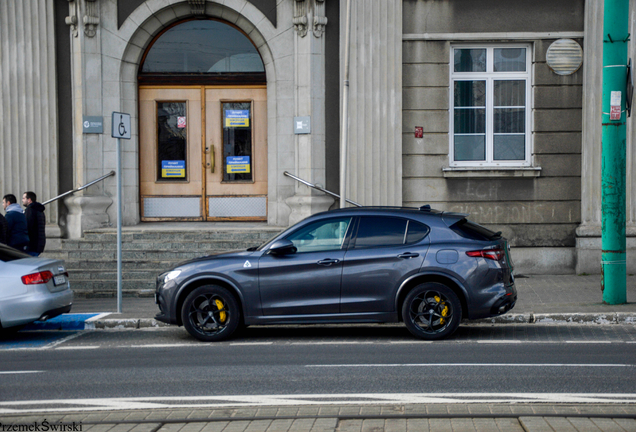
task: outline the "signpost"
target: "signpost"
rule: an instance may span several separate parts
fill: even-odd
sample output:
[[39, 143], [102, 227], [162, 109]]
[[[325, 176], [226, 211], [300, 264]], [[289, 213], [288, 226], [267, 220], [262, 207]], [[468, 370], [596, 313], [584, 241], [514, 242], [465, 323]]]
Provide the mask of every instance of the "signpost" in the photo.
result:
[[115, 112], [112, 113], [112, 137], [117, 139], [117, 179], [116, 183], [117, 193], [117, 312], [122, 314], [122, 174], [121, 151], [121, 139], [131, 140], [131, 125], [130, 114]]

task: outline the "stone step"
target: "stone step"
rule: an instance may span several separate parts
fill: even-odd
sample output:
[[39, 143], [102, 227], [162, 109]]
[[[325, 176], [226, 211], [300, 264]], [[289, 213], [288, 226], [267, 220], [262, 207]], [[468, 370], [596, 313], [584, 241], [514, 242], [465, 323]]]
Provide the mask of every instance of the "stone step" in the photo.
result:
[[[117, 265], [116, 260], [81, 260], [77, 261], [66, 261], [66, 267], [69, 272], [98, 272], [102, 271], [106, 272], [111, 271], [116, 271]], [[155, 271], [160, 273], [174, 267], [183, 261], [177, 260], [147, 261], [129, 260], [122, 260], [122, 269], [125, 271], [135, 270], [144, 271]]]
[[[116, 281], [117, 275], [116, 269], [113, 271], [107, 271], [99, 269], [101, 270], [92, 270], [88, 271], [84, 270], [68, 270], [70, 283], [78, 282], [99, 280]], [[161, 270], [154, 270], [122, 269], [122, 280], [138, 280], [155, 281], [158, 275], [169, 269], [169, 266]]]
[[[74, 292], [96, 292], [113, 293], [116, 297], [117, 285], [117, 280], [90, 280], [88, 281], [71, 281], [71, 287]], [[135, 291], [139, 293], [145, 293], [149, 294], [154, 293], [156, 286], [156, 281], [138, 280], [122, 280], [122, 291], [125, 290], [131, 292]]]
[[[187, 241], [228, 240], [251, 241], [260, 244], [270, 239], [282, 231], [280, 228], [271, 228], [261, 231], [208, 231], [204, 230], [198, 231], [141, 231], [133, 232], [127, 231], [122, 233], [122, 242], [128, 242], [148, 240]], [[84, 233], [84, 240], [91, 241], [116, 241], [117, 236], [115, 232], [92, 232], [88, 231]]]
[[[122, 250], [147, 250], [151, 251], [168, 250], [174, 250], [193, 251], [197, 250], [214, 251], [245, 249], [259, 245], [251, 241], [211, 240], [196, 242], [178, 242], [154, 241], [144, 240], [146, 241], [122, 242]], [[57, 250], [50, 250], [50, 252], [59, 251], [94, 250], [105, 250], [109, 251], [116, 250], [117, 246], [116, 242], [99, 241], [65, 240], [62, 243], [62, 248]]]

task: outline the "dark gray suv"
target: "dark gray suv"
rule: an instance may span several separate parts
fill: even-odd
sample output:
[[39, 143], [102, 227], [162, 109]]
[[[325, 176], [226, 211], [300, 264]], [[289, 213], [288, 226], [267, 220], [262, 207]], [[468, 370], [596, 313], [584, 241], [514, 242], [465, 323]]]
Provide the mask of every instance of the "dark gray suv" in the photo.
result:
[[182, 264], [158, 277], [155, 298], [160, 310], [157, 319], [170, 324], [183, 325], [192, 336], [203, 341], [218, 341], [230, 337], [240, 325], [390, 322], [403, 321], [412, 334], [423, 339], [434, 340], [448, 337], [457, 329], [462, 319], [479, 319], [505, 313], [513, 307], [517, 298], [508, 243], [500, 234], [467, 220], [467, 215], [437, 211], [425, 206], [419, 209], [371, 207], [341, 209], [314, 215], [293, 226], [261, 246], [242, 251], [203, 257]]

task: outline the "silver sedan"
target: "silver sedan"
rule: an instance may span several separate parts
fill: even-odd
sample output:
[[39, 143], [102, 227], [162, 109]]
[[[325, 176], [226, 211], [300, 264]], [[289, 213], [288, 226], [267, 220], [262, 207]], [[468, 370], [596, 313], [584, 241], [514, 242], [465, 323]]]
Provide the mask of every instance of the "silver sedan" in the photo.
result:
[[73, 296], [63, 260], [43, 258], [36, 258], [0, 243], [0, 329], [17, 328], [37, 320], [46, 320], [70, 311], [72, 306]]

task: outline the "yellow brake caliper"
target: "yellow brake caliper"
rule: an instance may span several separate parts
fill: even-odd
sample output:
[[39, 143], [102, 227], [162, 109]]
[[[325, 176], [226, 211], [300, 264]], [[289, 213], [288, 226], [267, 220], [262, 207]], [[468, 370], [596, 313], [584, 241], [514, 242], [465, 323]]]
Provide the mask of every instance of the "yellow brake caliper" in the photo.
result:
[[[224, 311], [220, 312], [219, 317], [220, 321], [224, 323], [226, 320], [226, 313], [227, 312]], [[215, 301], [216, 307], [217, 305], [218, 310], [223, 310], [224, 308], [223, 304], [220, 300], [216, 299]]]
[[[441, 313], [442, 317], [446, 317], [448, 314], [448, 306], [443, 302], [439, 296], [435, 296], [434, 298], [438, 303], [442, 302], [441, 303], [444, 307], [444, 308]], [[442, 326], [445, 322], [445, 320], [444, 318], [440, 318], [440, 323]]]

